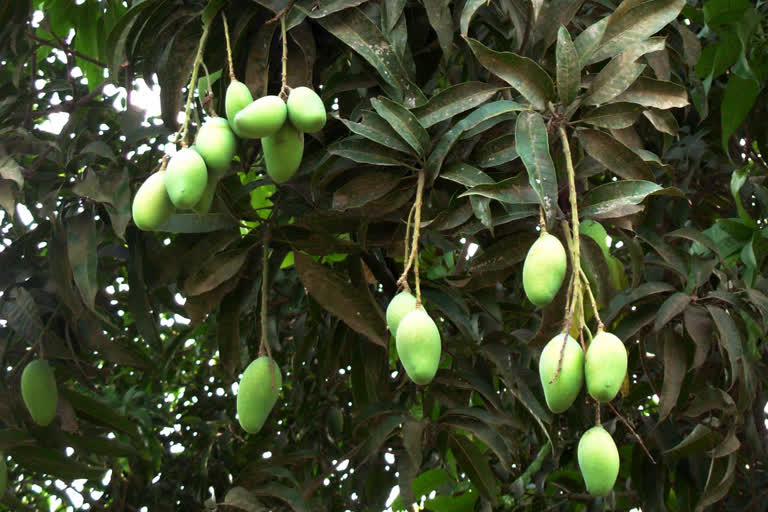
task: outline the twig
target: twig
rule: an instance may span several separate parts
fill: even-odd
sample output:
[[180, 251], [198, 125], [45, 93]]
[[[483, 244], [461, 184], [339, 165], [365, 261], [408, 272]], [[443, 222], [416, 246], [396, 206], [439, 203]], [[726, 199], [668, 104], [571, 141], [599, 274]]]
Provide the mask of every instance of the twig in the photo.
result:
[[281, 73], [281, 88], [279, 95], [283, 100], [287, 99], [290, 88], [287, 83], [287, 60], [288, 54], [287, 41], [285, 17], [280, 17], [282, 45], [282, 55], [281, 62], [282, 66]]
[[[404, 265], [407, 265], [410, 258], [410, 254], [413, 248], [410, 243], [410, 228], [416, 207], [415, 201], [409, 212], [406, 224], [406, 231], [404, 241], [405, 248], [404, 249]], [[402, 287], [405, 291], [410, 292], [410, 287], [407, 280], [408, 267], [406, 267], [403, 273], [397, 282], [398, 287]]]
[[209, 71], [204, 61], [201, 63], [205, 73], [206, 79], [207, 91], [207, 95], [203, 103], [208, 106], [208, 113], [211, 117], [215, 117], [216, 113], [214, 109], [212, 100], [214, 95], [211, 83]]
[[583, 280], [586, 291], [587, 290], [592, 306], [593, 310], [597, 323], [598, 332], [604, 328], [604, 325], [601, 320], [598, 311], [597, 304], [590, 285], [586, 275], [581, 267], [579, 267], [579, 271]]
[[644, 451], [653, 464], [657, 464], [655, 460], [647, 448], [642, 439], [623, 416], [617, 410], [612, 403], [608, 402], [608, 405], [616, 416], [617, 416], [633, 435], [638, 441], [641, 447]]
[[97, 65], [103, 68], [107, 68], [107, 65], [89, 56], [77, 51], [66, 45], [60, 45], [55, 42], [40, 38], [30, 32], [26, 32], [27, 37], [45, 46], [48, 46], [57, 49], [83, 60]]
[[290, 0], [286, 6], [282, 9], [272, 18], [271, 18], [264, 23], [266, 25], [273, 23], [280, 19], [283, 19], [293, 6], [296, 0]]
[[570, 334], [566, 331], [562, 333], [563, 343], [560, 351], [557, 368], [555, 373], [552, 378], [548, 383], [551, 384], [557, 379], [562, 370], [562, 366], [563, 362], [566, 343], [569, 335]]
[[222, 16], [224, 27], [225, 36], [226, 42], [226, 47], [227, 55], [229, 70], [229, 74], [231, 81], [236, 80], [234, 71], [232, 55], [229, 32], [226, 14], [222, 12]]
[[425, 172], [421, 169], [418, 176], [417, 193], [415, 204], [414, 229], [411, 247], [411, 253], [410, 260], [414, 260], [414, 269], [416, 288], [416, 308], [420, 307], [421, 303], [420, 277], [419, 274], [419, 256], [418, 258], [422, 202], [423, 200], [423, 192], [425, 181]]
[[186, 148], [188, 144], [187, 142], [190, 113], [192, 103], [195, 91], [199, 68], [202, 61], [203, 54], [210, 27], [210, 23], [204, 25], [203, 32], [200, 39], [195, 59], [193, 65], [192, 74], [189, 85], [185, 110], [185, 117], [183, 125], [179, 133], [181, 140], [181, 145]]

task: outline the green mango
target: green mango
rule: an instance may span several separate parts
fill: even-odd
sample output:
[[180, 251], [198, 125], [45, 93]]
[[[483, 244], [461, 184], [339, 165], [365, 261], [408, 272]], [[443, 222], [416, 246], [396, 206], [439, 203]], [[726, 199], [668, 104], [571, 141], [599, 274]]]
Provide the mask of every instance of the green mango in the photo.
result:
[[622, 341], [613, 334], [600, 330], [589, 345], [585, 357], [585, 379], [588, 393], [596, 400], [603, 403], [611, 401], [615, 397], [624, 381], [627, 370], [628, 358], [626, 349]]
[[139, 229], [147, 231], [156, 229], [161, 225], [174, 213], [175, 209], [168, 195], [165, 183], [165, 171], [160, 171], [152, 174], [144, 181], [135, 194], [132, 205], [132, 215], [134, 222]]
[[326, 122], [326, 109], [321, 99], [312, 89], [305, 87], [300, 87], [292, 89], [287, 101], [287, 109], [288, 117], [293, 125], [302, 132], [309, 133], [313, 133], [322, 129]]
[[[584, 375], [584, 356], [582, 348], [576, 340], [569, 335], [559, 334], [550, 340], [543, 350], [539, 362], [539, 374], [548, 407], [554, 413], [562, 413], [570, 407], [578, 395], [583, 383]], [[561, 370], [554, 382], [551, 382], [556, 373], [562, 349], [565, 342]]]
[[304, 147], [304, 134], [293, 126], [290, 122], [286, 122], [275, 134], [262, 138], [262, 146], [267, 173], [275, 183], [282, 183], [290, 179], [297, 171], [301, 163]]
[[0, 451], [0, 498], [4, 494], [7, 486], [7, 482], [8, 476], [6, 459], [4, 454]]
[[219, 117], [211, 117], [203, 124], [198, 132], [194, 148], [202, 157], [209, 172], [218, 174], [222, 174], [228, 170], [236, 151], [236, 139], [226, 119]]
[[228, 122], [232, 130], [237, 136], [242, 137], [235, 125], [235, 116], [242, 110], [253, 102], [253, 98], [251, 92], [245, 84], [237, 80], [232, 80], [226, 91], [225, 98], [225, 110]]
[[254, 434], [260, 431], [268, 416], [276, 403], [282, 387], [282, 378], [279, 367], [276, 362], [272, 361], [272, 367], [274, 371], [274, 381], [269, 357], [263, 356], [252, 361], [246, 369], [239, 384], [236, 401], [236, 405], [239, 423], [246, 432]]
[[404, 316], [412, 311], [416, 308], [416, 297], [407, 291], [403, 291], [396, 295], [390, 302], [386, 311], [386, 319], [389, 330], [393, 335], [396, 334], [399, 325]]
[[183, 148], [171, 157], [165, 172], [165, 185], [171, 201], [178, 209], [191, 209], [199, 202], [203, 195], [208, 181], [208, 172], [204, 161], [198, 152], [190, 148]]
[[580, 439], [577, 450], [577, 457], [579, 466], [586, 485], [587, 491], [594, 496], [605, 496], [610, 493], [613, 488], [619, 472], [620, 460], [616, 445], [610, 434], [602, 426], [595, 426], [585, 432]]
[[395, 338], [398, 355], [409, 378], [418, 385], [425, 385], [432, 381], [436, 373], [440, 359], [441, 351], [441, 341], [439, 331], [435, 323], [423, 308], [419, 307], [406, 314], [399, 323]]
[[252, 102], [235, 115], [235, 122], [236, 132], [241, 137], [250, 139], [267, 137], [274, 134], [284, 125], [287, 118], [287, 108], [285, 103], [279, 96], [265, 96]]
[[213, 201], [215, 197], [215, 193], [219, 180], [217, 175], [213, 174], [209, 176], [202, 198], [191, 208], [197, 213], [201, 215], [209, 213]]
[[53, 370], [45, 360], [37, 359], [32, 361], [25, 367], [21, 379], [21, 391], [23, 400], [34, 422], [42, 426], [47, 426], [52, 422], [56, 414], [58, 399], [58, 392]]
[[531, 302], [538, 306], [545, 306], [551, 302], [561, 287], [566, 273], [567, 259], [565, 250], [561, 242], [555, 236], [543, 231], [528, 251], [523, 268], [523, 285], [526, 295]]
[[594, 240], [601, 249], [607, 259], [609, 258], [610, 252], [607, 243], [608, 234], [604, 227], [600, 223], [590, 219], [586, 219], [579, 222], [579, 234], [588, 236]]

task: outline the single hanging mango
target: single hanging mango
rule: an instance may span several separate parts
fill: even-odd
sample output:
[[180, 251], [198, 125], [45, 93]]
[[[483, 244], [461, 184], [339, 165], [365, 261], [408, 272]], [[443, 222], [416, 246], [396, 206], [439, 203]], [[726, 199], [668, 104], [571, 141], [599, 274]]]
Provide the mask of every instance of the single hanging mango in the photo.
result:
[[523, 285], [526, 295], [531, 302], [538, 306], [545, 306], [552, 301], [562, 285], [566, 273], [567, 259], [565, 249], [557, 237], [543, 231], [528, 251], [523, 268]]
[[21, 391], [23, 400], [34, 422], [42, 426], [48, 426], [55, 418], [58, 401], [58, 392], [53, 370], [45, 360], [36, 359], [30, 362], [23, 371], [21, 379]]
[[165, 186], [172, 203], [179, 209], [191, 209], [199, 202], [203, 195], [208, 181], [208, 172], [204, 161], [198, 152], [190, 148], [183, 148], [171, 157], [165, 172]]
[[275, 183], [282, 183], [289, 180], [297, 171], [302, 161], [304, 146], [304, 134], [293, 126], [290, 122], [286, 121], [282, 127], [275, 133], [262, 139], [262, 146], [267, 173]]
[[[547, 405], [553, 413], [562, 413], [570, 407], [578, 395], [583, 383], [584, 375], [584, 356], [582, 348], [576, 340], [569, 335], [559, 334], [549, 341], [543, 350], [539, 362], [539, 374]], [[560, 363], [560, 373], [556, 372]], [[562, 354], [562, 363], [559, 362]]]
[[235, 115], [235, 121], [236, 133], [241, 137], [250, 139], [267, 137], [274, 134], [284, 125], [287, 118], [287, 108], [285, 103], [279, 96], [265, 96], [254, 101]]
[[165, 184], [165, 170], [151, 174], [142, 184], [137, 191], [132, 204], [132, 215], [134, 222], [139, 229], [144, 230], [155, 230], [161, 225], [172, 215], [175, 210], [174, 206], [169, 197], [167, 191]]
[[309, 133], [313, 133], [322, 129], [326, 122], [326, 110], [321, 98], [311, 89], [306, 87], [300, 87], [292, 89], [287, 101], [287, 107], [288, 117], [293, 125], [302, 132]]
[[615, 397], [624, 381], [627, 370], [628, 358], [626, 349], [622, 341], [610, 332], [599, 331], [593, 339], [587, 350], [585, 358], [585, 374], [587, 390], [592, 397], [599, 402], [610, 402]]
[[226, 172], [229, 168], [236, 151], [236, 139], [226, 119], [219, 117], [211, 117], [203, 124], [198, 132], [194, 148], [202, 157], [210, 173], [220, 175]]
[[237, 80], [233, 79], [227, 89], [225, 96], [225, 110], [228, 123], [233, 131], [237, 136], [242, 137], [235, 125], [235, 118], [238, 113], [253, 102], [253, 98], [251, 92], [245, 84]]
[[585, 432], [580, 439], [577, 450], [578, 464], [585, 482], [587, 491], [596, 497], [609, 495], [614, 486], [618, 475], [620, 464], [620, 457], [615, 443], [610, 434], [601, 426], [595, 426]]
[[390, 302], [386, 311], [386, 319], [390, 333], [394, 336], [397, 332], [397, 330], [401, 321], [405, 316], [416, 308], [416, 297], [407, 291], [403, 291], [396, 295]]
[[409, 378], [416, 384], [425, 385], [432, 381], [436, 373], [439, 364], [441, 352], [441, 341], [439, 331], [435, 323], [422, 307], [418, 307], [405, 315], [400, 322], [396, 334], [396, 346], [398, 355]]
[[246, 369], [239, 384], [236, 401], [236, 405], [239, 423], [246, 432], [254, 434], [260, 431], [277, 400], [282, 387], [282, 378], [279, 367], [276, 362], [265, 356], [253, 360]]

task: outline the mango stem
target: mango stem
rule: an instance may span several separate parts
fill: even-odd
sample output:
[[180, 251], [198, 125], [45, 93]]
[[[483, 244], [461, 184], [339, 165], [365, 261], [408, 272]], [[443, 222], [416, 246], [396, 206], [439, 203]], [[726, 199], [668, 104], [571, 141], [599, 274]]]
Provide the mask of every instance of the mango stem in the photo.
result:
[[193, 66], [191, 79], [188, 87], [188, 91], [185, 109], [185, 118], [182, 128], [179, 133], [181, 137], [181, 145], [186, 148], [188, 146], [187, 139], [191, 107], [195, 92], [199, 68], [202, 61], [204, 50], [210, 27], [210, 23], [206, 23], [201, 36]]
[[588, 293], [590, 300], [592, 304], [593, 312], [597, 321], [598, 332], [604, 329], [604, 325], [600, 318], [595, 298], [592, 291], [589, 281], [584, 273], [583, 269], [579, 268], [579, 271], [584, 282], [584, 285]]
[[228, 25], [226, 14], [222, 12], [222, 17], [223, 21], [226, 44], [227, 55], [229, 71], [230, 80], [232, 81], [236, 80], [234, 71], [232, 55]]

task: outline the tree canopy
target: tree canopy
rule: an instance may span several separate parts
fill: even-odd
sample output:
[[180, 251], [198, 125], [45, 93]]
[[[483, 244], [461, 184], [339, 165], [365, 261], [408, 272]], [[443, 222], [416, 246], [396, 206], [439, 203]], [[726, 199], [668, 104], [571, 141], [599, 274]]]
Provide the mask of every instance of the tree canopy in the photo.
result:
[[[411, 510], [412, 503], [431, 511], [550, 510], [735, 511], [768, 509], [765, 337], [768, 322], [766, 149], [768, 145], [768, 4], [755, 0], [379, 0], [21, 0], [0, 3], [0, 447], [9, 472], [0, 510], [229, 511]], [[155, 232], [137, 229], [130, 210], [136, 190], [213, 115], [225, 116], [225, 91], [236, 76], [256, 98], [305, 85], [320, 94], [329, 116], [323, 130], [305, 135], [301, 165], [293, 178], [278, 184], [267, 175], [261, 141], [242, 139], [206, 213], [177, 210]], [[546, 405], [538, 357], [549, 340], [566, 330], [585, 347], [601, 325], [625, 343], [628, 372], [616, 399], [599, 406], [584, 389], [566, 411], [555, 415]], [[439, 329], [442, 353], [437, 374], [427, 385], [416, 385], [405, 372], [384, 316], [388, 304], [403, 286], [415, 291]], [[240, 374], [266, 348], [283, 373], [281, 394], [260, 432], [248, 435], [235, 418]], [[569, 256], [564, 283], [550, 304], [536, 307], [523, 289], [523, 262], [542, 228], [559, 237]], [[578, 439], [598, 422], [617, 444], [621, 465], [613, 491], [603, 498], [587, 493], [577, 459]], [[45, 358], [54, 370], [58, 397], [55, 420], [45, 427], [34, 423], [20, 392], [22, 370], [32, 359]], [[159, 89], [159, 109], [146, 102]]]

